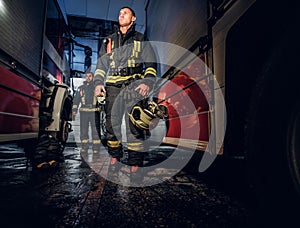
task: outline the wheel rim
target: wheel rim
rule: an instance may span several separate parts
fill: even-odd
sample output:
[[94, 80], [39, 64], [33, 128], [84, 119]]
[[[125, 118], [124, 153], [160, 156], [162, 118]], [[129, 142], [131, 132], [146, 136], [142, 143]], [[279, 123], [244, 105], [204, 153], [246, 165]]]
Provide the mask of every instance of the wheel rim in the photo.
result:
[[62, 125], [61, 132], [62, 130], [61, 135], [61, 141], [63, 144], [67, 141], [68, 137], [68, 122], [63, 120]]

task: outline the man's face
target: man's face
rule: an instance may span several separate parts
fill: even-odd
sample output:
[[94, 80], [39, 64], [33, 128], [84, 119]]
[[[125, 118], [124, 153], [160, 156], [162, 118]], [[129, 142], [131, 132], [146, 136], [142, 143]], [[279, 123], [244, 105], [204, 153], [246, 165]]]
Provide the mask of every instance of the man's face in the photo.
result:
[[124, 8], [120, 10], [119, 15], [119, 22], [120, 26], [128, 26], [135, 21], [136, 18], [133, 16], [131, 10], [127, 8]]
[[93, 75], [91, 73], [87, 73], [86, 76], [86, 80], [88, 83], [92, 81], [93, 79]]

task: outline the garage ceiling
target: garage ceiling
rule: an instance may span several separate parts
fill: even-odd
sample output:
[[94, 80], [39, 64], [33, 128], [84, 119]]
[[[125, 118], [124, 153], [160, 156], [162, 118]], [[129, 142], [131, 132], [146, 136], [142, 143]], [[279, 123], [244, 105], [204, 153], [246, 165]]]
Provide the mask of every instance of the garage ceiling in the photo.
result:
[[148, 0], [59, 0], [62, 9], [67, 15], [72, 16], [87, 18], [99, 19], [109, 21], [118, 21], [118, 14], [121, 7], [125, 6], [129, 6], [135, 10], [137, 19], [136, 24], [136, 30], [143, 33], [145, 30], [145, 6]]
[[102, 41], [102, 38], [112, 33], [114, 26], [118, 24], [118, 16], [120, 8], [127, 6], [131, 7], [135, 11], [137, 19], [136, 22], [136, 30], [143, 33], [145, 32], [145, 19], [146, 15], [145, 11], [145, 7], [148, 0], [57, 0], [63, 13], [66, 17], [74, 39], [79, 45], [74, 45], [73, 56], [71, 60], [71, 69], [79, 71], [83, 71], [85, 58], [84, 49], [81, 45], [89, 46], [92, 50], [92, 72], [95, 68], [98, 56], [98, 51]]

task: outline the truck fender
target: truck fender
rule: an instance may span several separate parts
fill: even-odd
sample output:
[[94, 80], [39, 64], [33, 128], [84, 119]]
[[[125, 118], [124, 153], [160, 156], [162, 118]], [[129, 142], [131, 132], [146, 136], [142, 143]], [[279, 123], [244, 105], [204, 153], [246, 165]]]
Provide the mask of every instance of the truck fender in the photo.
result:
[[[68, 116], [67, 120], [71, 120], [70, 117], [72, 104], [71, 103], [71, 96], [69, 91], [68, 90], [68, 86], [64, 84], [57, 84], [52, 88], [54, 92], [51, 97], [47, 98], [50, 100], [46, 103], [52, 103], [52, 120], [51, 124], [46, 127], [45, 130], [48, 131], [60, 131], [61, 121], [62, 115], [64, 108], [67, 108]], [[67, 101], [70, 104], [66, 104]]]

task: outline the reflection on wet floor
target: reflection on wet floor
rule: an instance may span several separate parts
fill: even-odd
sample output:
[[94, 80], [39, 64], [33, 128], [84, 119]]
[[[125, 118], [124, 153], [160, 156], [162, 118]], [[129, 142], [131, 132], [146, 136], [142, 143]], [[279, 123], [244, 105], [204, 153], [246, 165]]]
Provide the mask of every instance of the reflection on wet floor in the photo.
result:
[[[111, 169], [106, 151], [104, 147], [97, 155], [90, 150], [84, 154], [80, 154], [79, 149], [73, 145], [65, 148], [65, 162], [56, 170], [44, 172], [33, 172], [30, 167], [26, 167], [26, 159], [21, 148], [11, 143], [11, 145], [0, 145], [0, 227], [7, 227], [54, 227], [173, 227], [177, 226], [192, 227], [249, 227], [252, 214], [247, 204], [236, 197], [226, 193], [220, 189], [213, 187], [193, 171], [197, 169], [186, 167], [173, 176], [168, 173], [173, 167], [149, 169], [144, 172], [142, 176], [145, 180], [166, 177], [165, 180], [153, 185], [147, 185], [140, 187], [131, 187], [132, 177], [127, 165], [116, 171]], [[145, 164], [160, 163], [157, 161], [164, 161], [173, 154], [172, 148], [163, 145], [147, 155]], [[173, 157], [174, 161], [179, 157]], [[112, 179], [107, 178], [110, 174]]]
[[162, 146], [158, 147], [156, 146], [152, 148], [150, 147], [148, 152], [144, 154], [144, 167], [139, 167], [138, 172], [132, 173], [130, 169], [132, 167], [127, 165], [123, 162], [117, 162], [117, 164], [113, 166], [110, 166], [110, 158], [105, 147], [101, 147], [100, 152], [94, 153], [90, 150], [85, 153], [81, 153], [81, 158], [98, 174], [107, 180], [125, 186], [136, 187], [140, 187], [151, 186], [162, 182], [172, 177], [178, 173], [188, 162], [190, 158], [192, 153], [190, 153], [186, 150], [176, 148], [169, 146]]

